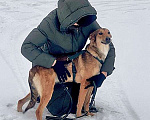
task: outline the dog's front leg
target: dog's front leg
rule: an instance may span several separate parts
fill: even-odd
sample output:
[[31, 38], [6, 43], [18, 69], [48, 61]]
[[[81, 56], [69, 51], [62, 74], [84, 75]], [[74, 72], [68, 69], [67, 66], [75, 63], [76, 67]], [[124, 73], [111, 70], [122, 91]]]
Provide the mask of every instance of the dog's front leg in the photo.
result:
[[89, 112], [89, 106], [91, 96], [93, 89], [93, 87], [89, 87], [88, 90], [85, 100], [84, 105], [84, 111], [87, 111], [88, 112], [87, 115], [89, 115], [93, 116], [94, 114]]
[[85, 99], [86, 95], [88, 90], [84, 88], [86, 87], [86, 85], [81, 83], [80, 88], [78, 100], [77, 109], [76, 113], [76, 117], [80, 117], [82, 115], [81, 112]]

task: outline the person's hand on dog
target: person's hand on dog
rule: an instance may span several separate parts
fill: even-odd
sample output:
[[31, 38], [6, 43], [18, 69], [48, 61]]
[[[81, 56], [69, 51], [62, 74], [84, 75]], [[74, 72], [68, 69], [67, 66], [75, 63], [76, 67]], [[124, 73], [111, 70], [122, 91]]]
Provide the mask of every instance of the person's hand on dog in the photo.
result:
[[101, 86], [103, 82], [106, 78], [106, 76], [102, 73], [99, 74], [94, 76], [86, 80], [90, 82], [90, 84], [84, 88], [86, 89], [92, 86], [94, 86], [94, 81], [97, 88], [100, 87], [101, 87]]
[[56, 73], [58, 78], [60, 82], [65, 82], [67, 79], [67, 74], [69, 78], [70, 76], [71, 78], [71, 76], [68, 70], [67, 69], [67, 68], [63, 65], [67, 63], [64, 61], [56, 61], [55, 65], [52, 67]]

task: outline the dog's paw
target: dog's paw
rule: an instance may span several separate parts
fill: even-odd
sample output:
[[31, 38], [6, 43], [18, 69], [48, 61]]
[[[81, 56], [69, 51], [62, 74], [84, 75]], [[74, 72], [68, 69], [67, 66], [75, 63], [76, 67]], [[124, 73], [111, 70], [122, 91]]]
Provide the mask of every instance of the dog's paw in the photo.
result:
[[93, 116], [96, 114], [89, 112], [85, 115], [90, 116], [88, 115]]
[[80, 118], [82, 115], [83, 114], [76, 114], [76, 118]]
[[17, 106], [17, 111], [20, 112], [22, 112], [22, 108], [18, 107]]
[[76, 114], [76, 118], [79, 118], [83, 116], [81, 112], [77, 112]]
[[20, 99], [18, 102], [17, 109], [18, 112], [22, 112], [22, 107]]

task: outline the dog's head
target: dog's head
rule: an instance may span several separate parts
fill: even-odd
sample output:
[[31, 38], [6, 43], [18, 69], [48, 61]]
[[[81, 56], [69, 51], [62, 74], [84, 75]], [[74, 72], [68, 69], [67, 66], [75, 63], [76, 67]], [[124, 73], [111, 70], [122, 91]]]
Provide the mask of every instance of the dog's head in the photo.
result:
[[95, 46], [97, 46], [98, 44], [98, 46], [102, 44], [109, 45], [107, 44], [111, 43], [111, 40], [112, 36], [109, 30], [105, 28], [101, 28], [97, 30], [90, 34], [89, 39], [92, 41], [89, 43]]

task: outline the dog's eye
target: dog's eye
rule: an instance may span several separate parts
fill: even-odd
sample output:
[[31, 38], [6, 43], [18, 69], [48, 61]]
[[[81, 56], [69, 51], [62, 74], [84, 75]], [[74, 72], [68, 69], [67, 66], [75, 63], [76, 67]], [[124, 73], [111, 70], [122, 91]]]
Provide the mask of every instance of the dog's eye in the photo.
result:
[[103, 35], [103, 33], [99, 33], [99, 35]]
[[110, 34], [110, 32], [107, 33]]

